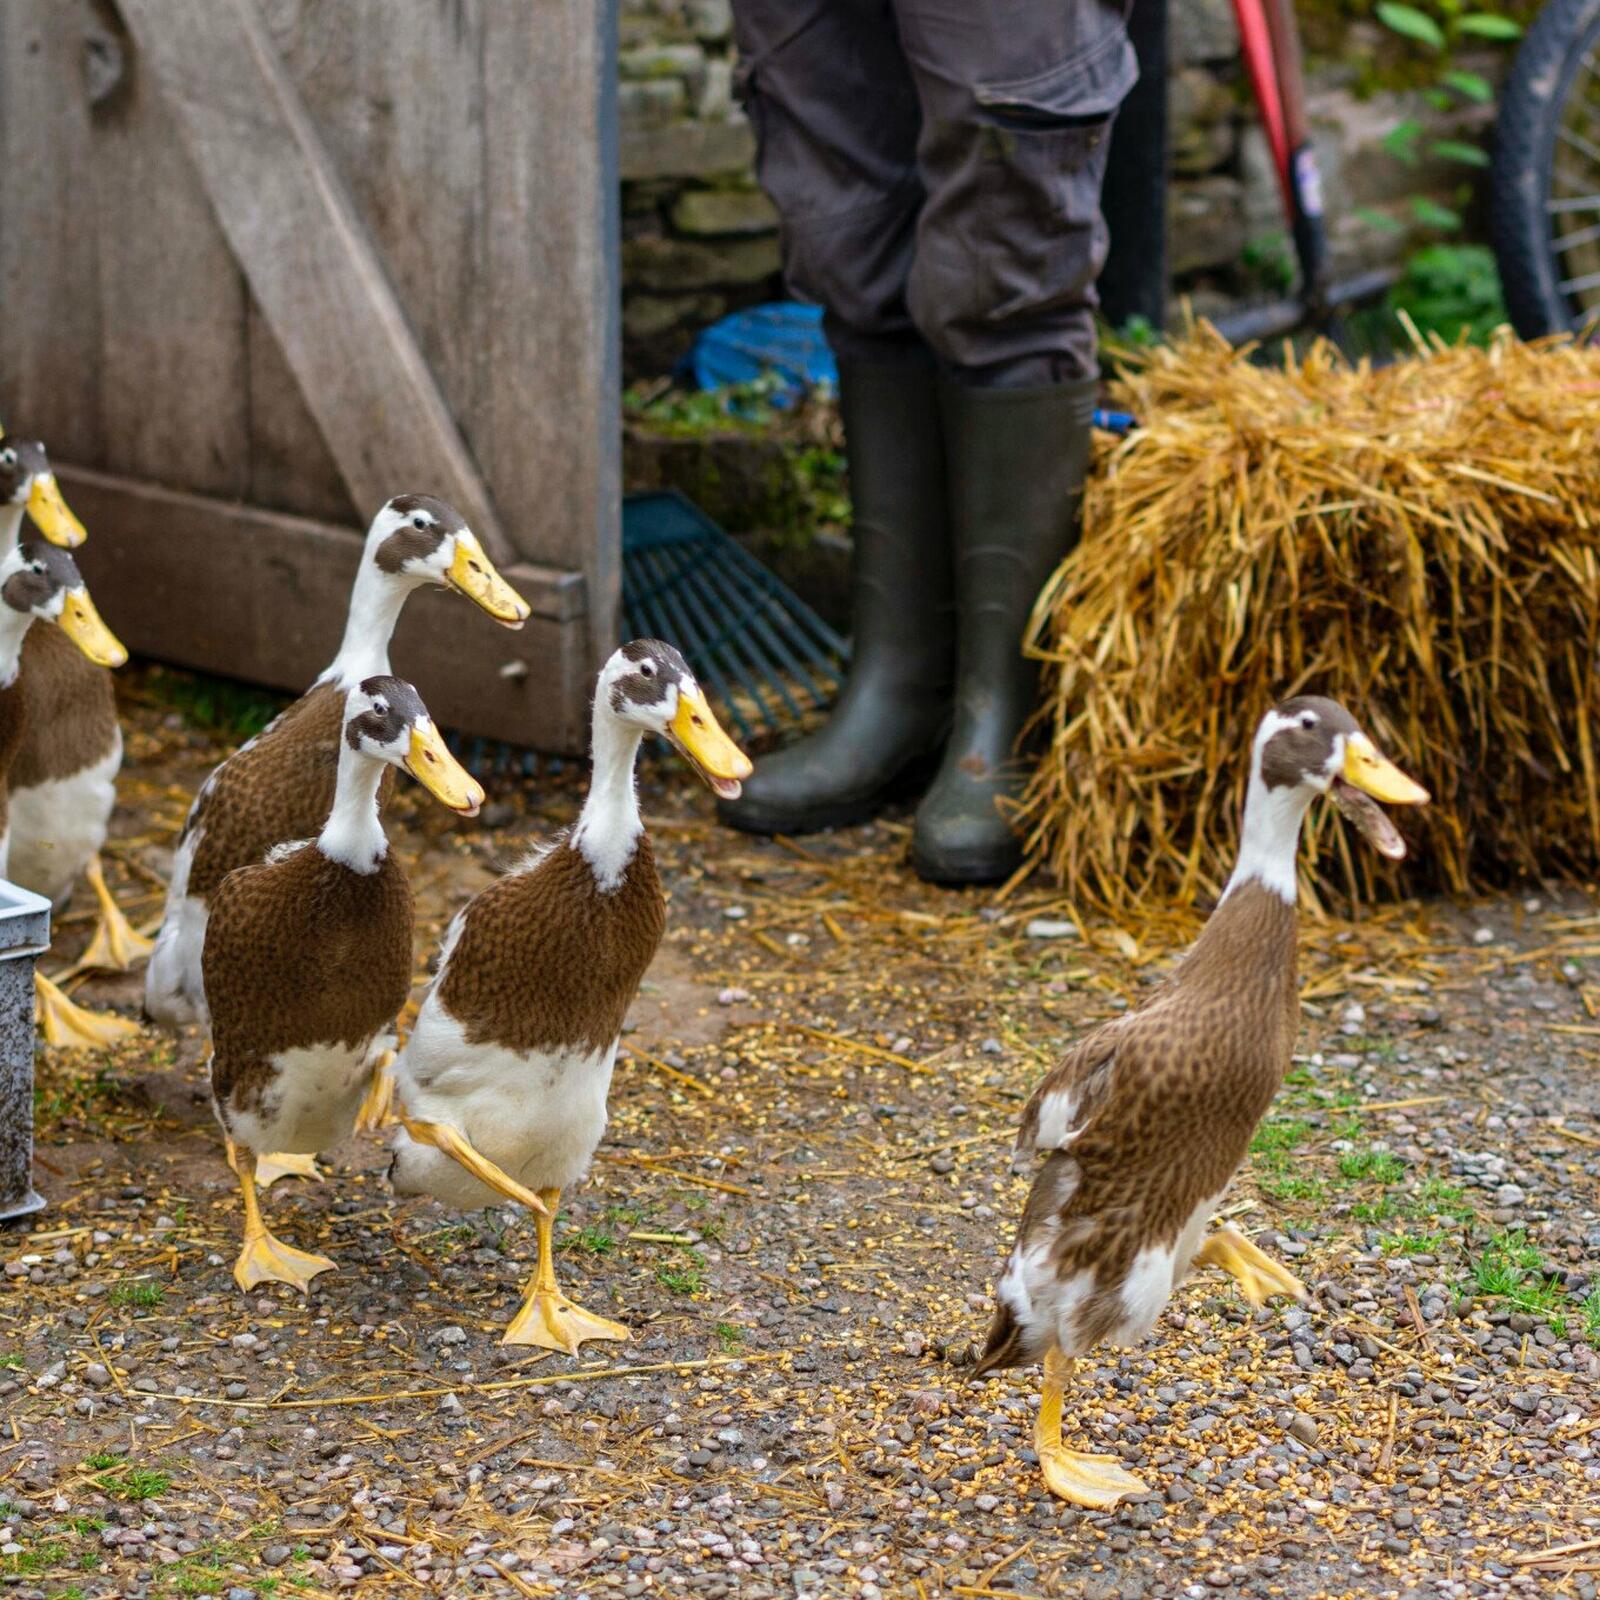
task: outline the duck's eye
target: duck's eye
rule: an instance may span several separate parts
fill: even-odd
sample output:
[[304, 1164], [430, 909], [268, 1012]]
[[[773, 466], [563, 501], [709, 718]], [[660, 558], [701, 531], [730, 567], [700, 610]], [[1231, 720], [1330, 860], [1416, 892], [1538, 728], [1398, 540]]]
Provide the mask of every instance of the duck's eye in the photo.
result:
[[8, 448], [0, 452], [0, 464], [10, 469], [16, 465], [17, 458], [14, 450]]
[[413, 517], [412, 521], [413, 527], [419, 530], [425, 530], [428, 525], [428, 520], [425, 515], [419, 513]]
[[655, 666], [648, 660], [641, 663], [639, 669], [641, 676], [648, 678], [655, 676]]
[[1299, 720], [1300, 727], [1305, 730], [1309, 730], [1313, 728], [1317, 725], [1318, 719], [1314, 713], [1307, 712], [1302, 714]]

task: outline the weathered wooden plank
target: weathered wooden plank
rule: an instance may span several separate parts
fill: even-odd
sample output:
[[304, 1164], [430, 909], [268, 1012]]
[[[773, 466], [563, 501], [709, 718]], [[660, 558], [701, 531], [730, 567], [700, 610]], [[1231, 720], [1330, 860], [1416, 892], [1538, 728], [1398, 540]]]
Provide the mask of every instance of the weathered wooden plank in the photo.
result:
[[[480, 0], [423, 0], [397, 7], [388, 0], [342, 0], [336, 5], [270, 1], [262, 9], [274, 45], [384, 265], [446, 403], [472, 447], [499, 308], [484, 291], [484, 6]], [[515, 514], [496, 492], [496, 503], [515, 542]], [[547, 560], [544, 552], [519, 546], [524, 554]]]
[[[488, 0], [485, 56], [486, 160], [484, 175], [487, 236], [483, 292], [495, 309], [486, 407], [472, 421], [472, 437], [520, 545], [559, 566], [582, 566], [587, 573], [593, 649], [597, 663], [614, 645], [619, 627], [621, 546], [619, 201], [616, 118], [616, 0]], [[548, 508], [561, 508], [561, 520], [551, 521]]]
[[96, 41], [104, 65], [91, 115], [93, 132], [92, 160], [78, 175], [82, 226], [93, 228], [98, 244], [100, 302], [99, 400], [103, 422], [102, 447], [94, 463], [106, 471], [159, 480], [199, 493], [235, 498], [248, 492], [249, 436], [246, 286], [152, 74], [108, 9], [108, 25]]
[[355, 524], [362, 519], [269, 327], [252, 300], [247, 313], [248, 401], [250, 421], [249, 446], [249, 486], [245, 496], [252, 504], [338, 524]]
[[379, 259], [251, 0], [120, 0], [131, 32], [162, 87], [224, 232], [358, 507], [376, 506], [396, 490], [398, 473], [425, 479], [463, 511], [498, 560], [508, 548], [488, 489], [461, 437]]
[[100, 302], [92, 193], [82, 183], [92, 157], [88, 103], [81, 84], [85, 33], [94, 20], [86, 0], [6, 0], [0, 7], [0, 309], [0, 424], [44, 438], [58, 454], [97, 459], [101, 443], [98, 374]]
[[[132, 651], [153, 658], [298, 691], [312, 681], [336, 652], [362, 543], [357, 531], [197, 496], [66, 465], [58, 468], [67, 498], [92, 531], [77, 555], [106, 620]], [[543, 750], [580, 754], [587, 746], [587, 706], [593, 683], [583, 576], [522, 563], [501, 569], [533, 607], [534, 616], [516, 633], [499, 627], [460, 597], [429, 589], [409, 600], [392, 652], [396, 670], [414, 681], [443, 725]]]

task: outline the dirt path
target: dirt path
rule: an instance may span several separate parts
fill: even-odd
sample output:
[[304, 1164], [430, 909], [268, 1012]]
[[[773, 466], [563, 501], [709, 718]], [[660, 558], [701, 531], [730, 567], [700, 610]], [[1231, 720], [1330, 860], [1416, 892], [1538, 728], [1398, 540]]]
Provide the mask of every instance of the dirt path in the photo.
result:
[[[1020, 1099], [1065, 1038], [1139, 996], [1188, 930], [1168, 917], [1084, 939], [1029, 936], [1045, 897], [1004, 909], [919, 886], [904, 869], [905, 829], [888, 823], [793, 849], [721, 833], [677, 767], [650, 767], [644, 792], [672, 901], [668, 941], [636, 1006], [604, 1151], [560, 1223], [560, 1271], [573, 1297], [634, 1329], [627, 1346], [590, 1346], [577, 1362], [499, 1346], [531, 1259], [532, 1227], [509, 1210], [464, 1218], [388, 1196], [380, 1145], [362, 1140], [333, 1153], [326, 1183], [281, 1182], [267, 1202], [275, 1228], [339, 1262], [303, 1302], [286, 1290], [240, 1295], [229, 1277], [239, 1215], [192, 1044], [149, 1033], [104, 1059], [54, 1054], [40, 1059], [40, 1167], [50, 1210], [0, 1239], [0, 1574], [14, 1595], [541, 1595], [760, 1596], [1592, 1595], [1599, 1566], [1600, 1120], [1600, 920], [1585, 903], [1399, 908], [1355, 927], [1307, 930], [1304, 1052], [1230, 1204], [1235, 1221], [1292, 1264], [1314, 1291], [1307, 1309], [1252, 1314], [1214, 1274], [1191, 1280], [1147, 1347], [1088, 1365], [1068, 1412], [1078, 1441], [1126, 1455], [1153, 1491], [1111, 1515], [1082, 1514], [1042, 1496], [1030, 1453], [1036, 1373], [973, 1384], [965, 1367], [986, 1323], [990, 1277], [1026, 1185], [1006, 1160]], [[467, 833], [402, 796], [395, 837], [417, 872], [426, 939], [531, 827], [572, 814], [572, 774], [500, 798], [493, 832]], [[160, 871], [184, 795], [213, 751], [153, 710], [137, 708], [123, 872]]]

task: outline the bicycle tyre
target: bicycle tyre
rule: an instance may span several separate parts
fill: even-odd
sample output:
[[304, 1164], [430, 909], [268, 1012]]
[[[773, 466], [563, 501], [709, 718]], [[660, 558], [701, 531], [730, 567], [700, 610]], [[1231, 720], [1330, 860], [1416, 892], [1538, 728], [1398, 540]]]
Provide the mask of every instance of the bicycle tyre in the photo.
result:
[[[1591, 271], [1600, 279], [1600, 247], [1594, 267], [1571, 273], [1558, 248], [1565, 227], [1584, 233], [1592, 225], [1600, 241], [1600, 0], [1552, 0], [1532, 23], [1517, 52], [1498, 107], [1490, 174], [1490, 234], [1509, 316], [1519, 336], [1531, 338], [1593, 325], [1600, 314], [1600, 282], [1587, 283]], [[1564, 119], [1571, 114], [1581, 84], [1584, 108], [1593, 105], [1595, 157], [1593, 161], [1580, 150], [1576, 159], [1592, 178], [1592, 205], [1581, 196], [1555, 195], [1557, 153], [1572, 150], [1570, 130], [1563, 136]], [[1551, 204], [1570, 199], [1573, 209], [1552, 213]], [[1559, 185], [1572, 186], [1564, 168]]]

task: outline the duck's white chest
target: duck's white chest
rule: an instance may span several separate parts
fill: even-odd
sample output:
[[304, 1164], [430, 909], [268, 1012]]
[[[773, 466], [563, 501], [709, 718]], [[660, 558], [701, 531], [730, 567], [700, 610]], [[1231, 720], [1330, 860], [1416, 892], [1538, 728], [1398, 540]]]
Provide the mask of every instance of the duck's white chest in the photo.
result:
[[65, 900], [90, 858], [103, 847], [115, 799], [115, 784], [122, 760], [122, 742], [119, 730], [109, 751], [74, 774], [12, 791], [9, 877], [59, 904]]
[[[439, 1003], [437, 987], [427, 1000], [395, 1069], [399, 1096], [411, 1117], [448, 1123], [463, 1133], [474, 1147], [531, 1189], [566, 1186], [582, 1178], [605, 1129], [616, 1042], [598, 1050], [515, 1051], [490, 1043], [469, 1043], [462, 1027]], [[425, 1193], [466, 1210], [498, 1203], [499, 1198], [435, 1149], [416, 1145], [401, 1134], [391, 1179], [400, 1194]]]

